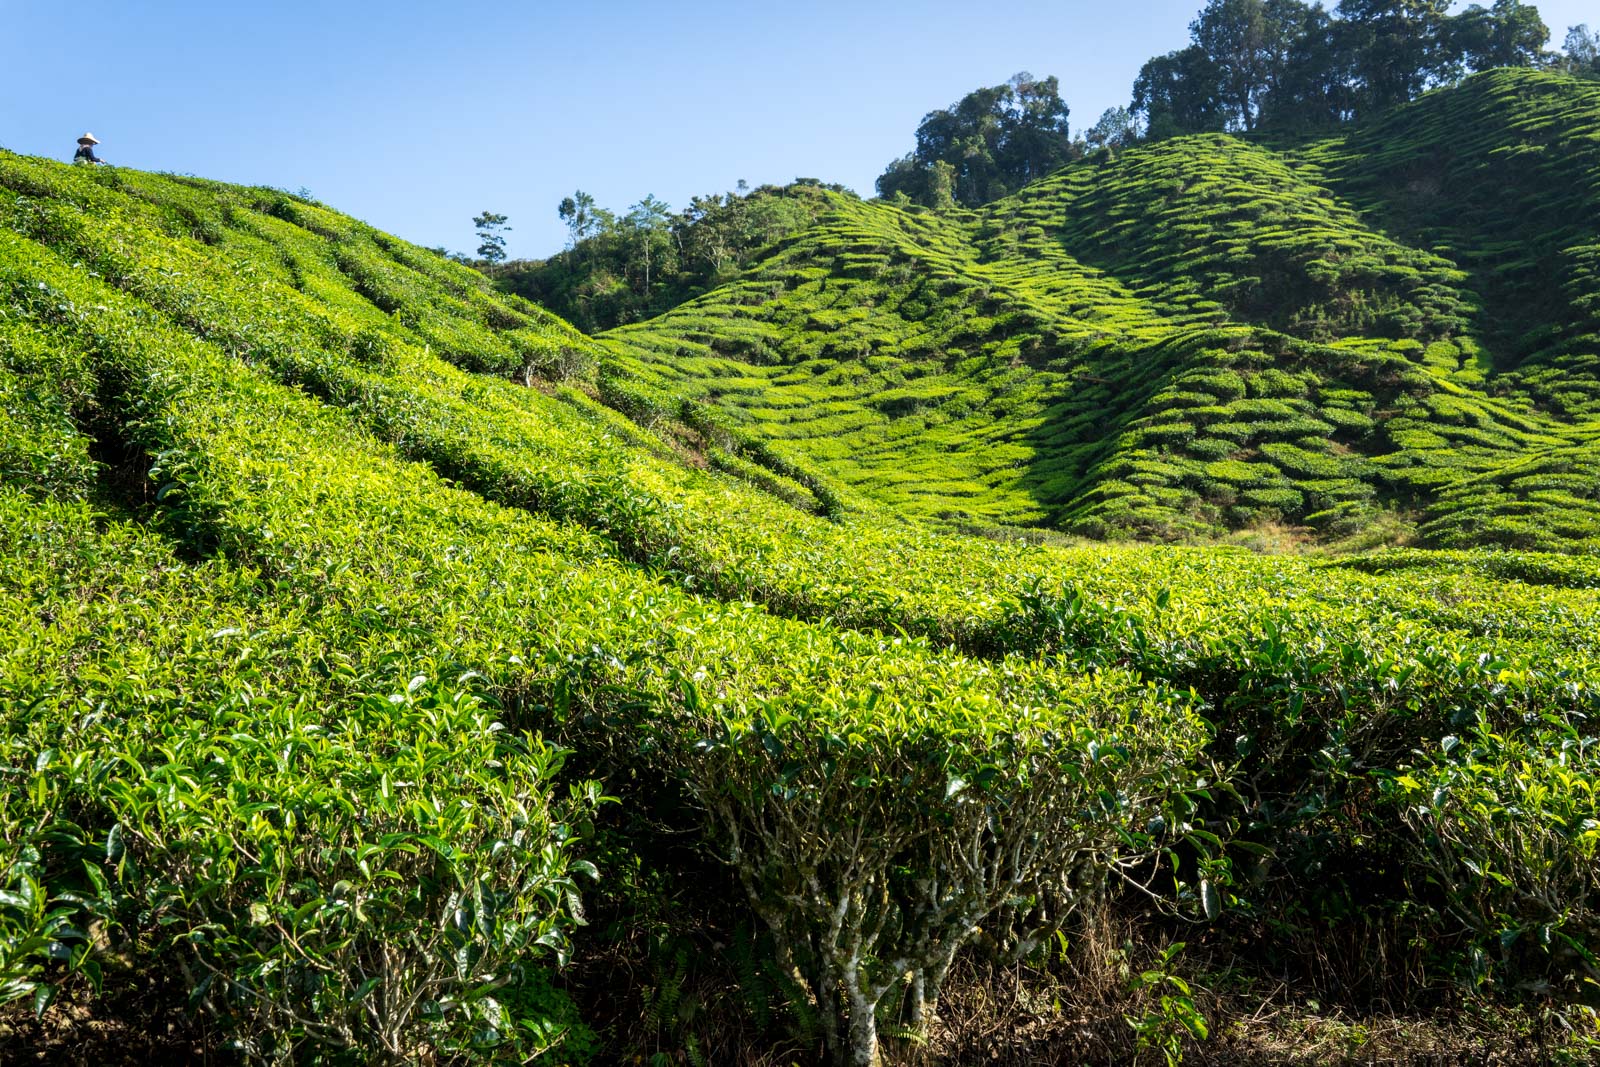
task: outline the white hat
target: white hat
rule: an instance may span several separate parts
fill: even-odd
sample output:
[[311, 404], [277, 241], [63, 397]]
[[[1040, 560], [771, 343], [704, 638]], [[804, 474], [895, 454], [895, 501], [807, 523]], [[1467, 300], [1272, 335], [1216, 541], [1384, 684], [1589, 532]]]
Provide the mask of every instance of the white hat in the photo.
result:
[[96, 144], [100, 143], [97, 138], [96, 139], [92, 133], [85, 132], [78, 140], [79, 144], [87, 143], [90, 144]]

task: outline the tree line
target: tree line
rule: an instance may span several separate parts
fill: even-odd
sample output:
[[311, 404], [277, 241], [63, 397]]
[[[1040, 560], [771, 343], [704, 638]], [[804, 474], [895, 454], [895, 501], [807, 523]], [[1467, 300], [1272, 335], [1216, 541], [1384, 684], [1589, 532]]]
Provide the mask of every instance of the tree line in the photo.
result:
[[1332, 11], [1302, 0], [1210, 0], [1190, 25], [1191, 44], [1145, 62], [1134, 81], [1129, 106], [1109, 109], [1077, 137], [1071, 135], [1056, 78], [1018, 74], [1002, 85], [975, 90], [947, 108], [928, 113], [917, 128], [915, 150], [891, 163], [875, 183], [880, 196], [935, 208], [975, 207], [1003, 197], [1062, 165], [1094, 151], [1114, 151], [1135, 141], [1192, 133], [1314, 129], [1363, 118], [1479, 71], [1502, 66], [1546, 66], [1600, 78], [1600, 35], [1583, 25], [1569, 28], [1561, 54], [1545, 50], [1550, 34], [1535, 6], [1514, 0], [1497, 0], [1488, 8], [1475, 4], [1452, 16], [1449, 0], [1341, 0]]
[[600, 206], [592, 195], [580, 190], [560, 202], [556, 211], [569, 230], [567, 248], [546, 259], [508, 263], [495, 271], [503, 289], [522, 295], [591, 333], [658, 314], [734, 277], [755, 251], [811, 223], [825, 202], [819, 190], [845, 191], [843, 187], [801, 177], [787, 186], [765, 185], [752, 190], [741, 179], [735, 190], [692, 197], [689, 206], [676, 213], [666, 201], [649, 194], [621, 214]]
[[1131, 110], [1142, 119], [1150, 136], [1209, 131], [1247, 132], [1265, 126], [1296, 128], [1317, 127], [1357, 119], [1414, 99], [1425, 90], [1492, 67], [1544, 64], [1549, 31], [1534, 6], [1514, 0], [1496, 0], [1491, 8], [1474, 5], [1450, 16], [1448, 0], [1341, 0], [1333, 12], [1296, 0], [1211, 0], [1190, 26], [1191, 45], [1145, 63], [1134, 84]]

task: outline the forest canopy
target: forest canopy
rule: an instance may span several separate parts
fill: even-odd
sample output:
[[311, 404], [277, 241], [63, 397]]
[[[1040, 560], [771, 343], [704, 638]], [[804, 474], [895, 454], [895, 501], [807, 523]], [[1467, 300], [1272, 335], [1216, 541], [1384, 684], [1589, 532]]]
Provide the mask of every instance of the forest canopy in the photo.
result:
[[1332, 12], [1300, 0], [1211, 0], [1190, 25], [1190, 46], [1149, 60], [1134, 83], [1132, 107], [1153, 138], [1181, 133], [1253, 130], [1262, 127], [1319, 127], [1370, 115], [1414, 98], [1425, 90], [1492, 67], [1541, 65], [1549, 59], [1544, 49], [1550, 33], [1534, 6], [1511, 0], [1497, 0], [1490, 9], [1476, 4], [1450, 16], [1448, 0], [1342, 0]]
[[938, 209], [987, 205], [1088, 152], [1186, 133], [1321, 129], [1378, 113], [1433, 88], [1490, 68], [1552, 66], [1583, 76], [1600, 74], [1600, 37], [1581, 25], [1568, 29], [1562, 54], [1545, 50], [1551, 33], [1534, 6], [1514, 0], [1496, 0], [1490, 8], [1475, 4], [1451, 16], [1449, 0], [1341, 0], [1333, 10], [1299, 0], [1210, 0], [1190, 25], [1189, 46], [1148, 60], [1134, 79], [1129, 106], [1110, 109], [1073, 137], [1057, 78], [1020, 73], [1002, 85], [977, 89], [948, 107], [927, 113], [918, 127], [914, 151], [890, 163], [876, 183], [878, 195]]

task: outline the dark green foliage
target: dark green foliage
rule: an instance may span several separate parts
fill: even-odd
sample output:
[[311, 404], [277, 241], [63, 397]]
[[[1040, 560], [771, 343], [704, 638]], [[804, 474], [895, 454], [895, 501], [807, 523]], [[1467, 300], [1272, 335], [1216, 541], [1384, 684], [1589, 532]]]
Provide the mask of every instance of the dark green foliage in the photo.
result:
[[1057, 77], [1038, 79], [1023, 71], [1001, 85], [976, 90], [948, 108], [928, 113], [917, 129], [915, 151], [893, 163], [876, 181], [878, 195], [887, 199], [902, 199], [941, 211], [955, 206], [980, 207], [1050, 173], [1083, 152], [1069, 137], [1068, 108], [1060, 97]]
[[1502, 67], [1536, 67], [1544, 64], [1549, 33], [1534, 7], [1515, 0], [1497, 0], [1489, 10], [1475, 4], [1452, 16], [1446, 0], [1340, 0], [1333, 18], [1320, 5], [1291, 0], [1211, 0], [1190, 26], [1192, 45], [1145, 63], [1134, 84], [1132, 110], [1144, 120], [1150, 138], [1202, 132], [1318, 128], [1353, 118], [1371, 117], [1415, 98], [1425, 89], [1457, 80], [1462, 74]]
[[1451, 37], [1450, 50], [1469, 71], [1483, 71], [1498, 67], [1529, 67], [1539, 65], [1547, 58], [1544, 47], [1551, 33], [1534, 6], [1515, 0], [1495, 0], [1490, 10], [1474, 3], [1449, 22], [1447, 30]]
[[664, 203], [648, 196], [621, 218], [595, 204], [592, 197], [581, 191], [561, 203], [559, 210], [572, 235], [572, 246], [544, 261], [510, 263], [493, 273], [500, 289], [537, 303], [591, 333], [658, 314], [731, 278], [760, 251], [810, 224], [824, 202], [818, 184], [797, 182], [786, 187], [762, 186], [748, 193], [741, 191], [693, 198], [688, 208], [672, 216]]
[[[1181, 87], [1182, 92], [1206, 91], [1213, 99], [1226, 130], [1250, 130], [1265, 112], [1268, 96], [1289, 76], [1289, 64], [1300, 56], [1299, 37], [1315, 29], [1318, 22], [1311, 6], [1292, 0], [1211, 0], [1190, 26], [1193, 43], [1209, 61], [1194, 72], [1198, 83]], [[1182, 126], [1178, 114], [1151, 112], [1147, 101], [1145, 109], [1154, 128], [1166, 123]]]
[[1219, 98], [1220, 72], [1216, 63], [1198, 44], [1147, 61], [1140, 70], [1132, 88], [1131, 111], [1142, 120], [1147, 134], [1152, 140], [1182, 134], [1225, 129], [1228, 119], [1224, 104]]
[[1345, 65], [1356, 112], [1363, 115], [1387, 109], [1410, 100], [1447, 73], [1455, 60], [1446, 24], [1449, 0], [1338, 0], [1338, 20], [1333, 24], [1338, 54]]

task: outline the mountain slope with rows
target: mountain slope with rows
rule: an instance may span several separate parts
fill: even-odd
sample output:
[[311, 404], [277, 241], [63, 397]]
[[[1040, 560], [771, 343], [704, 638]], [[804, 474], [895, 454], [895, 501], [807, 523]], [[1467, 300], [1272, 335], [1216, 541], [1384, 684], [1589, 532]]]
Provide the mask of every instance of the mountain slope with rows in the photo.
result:
[[813, 190], [829, 202], [815, 225], [776, 244], [737, 280], [654, 319], [610, 331], [617, 374], [663, 392], [700, 399], [867, 505], [961, 527], [1041, 526], [1095, 537], [1200, 540], [1263, 524], [1289, 524], [1325, 541], [1353, 535], [1389, 511], [1413, 521], [1423, 543], [1447, 548], [1491, 544], [1563, 551], [1598, 544], [1600, 497], [1583, 443], [1593, 438], [1596, 280], [1600, 87], [1565, 75], [1498, 69], [1326, 141], [1273, 146], [1219, 134], [1183, 137], [1089, 158], [979, 211], [937, 214]]

